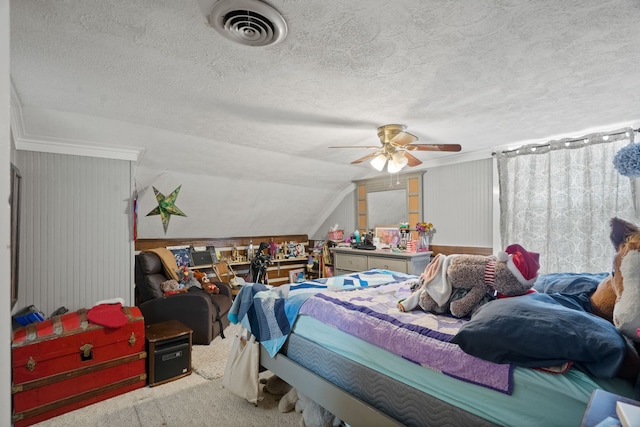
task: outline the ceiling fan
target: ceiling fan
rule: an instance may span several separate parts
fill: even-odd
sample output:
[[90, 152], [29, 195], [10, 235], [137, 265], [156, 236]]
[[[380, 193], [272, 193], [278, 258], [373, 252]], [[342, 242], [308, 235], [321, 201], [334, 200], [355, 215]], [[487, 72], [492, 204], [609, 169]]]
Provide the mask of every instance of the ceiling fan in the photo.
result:
[[387, 170], [391, 173], [397, 172], [407, 165], [411, 167], [419, 165], [423, 162], [408, 152], [413, 151], [440, 151], [459, 152], [462, 147], [458, 144], [414, 144], [418, 139], [415, 135], [405, 132], [406, 126], [397, 124], [389, 124], [378, 127], [378, 136], [382, 145], [380, 146], [333, 146], [328, 148], [362, 148], [377, 149], [377, 151], [351, 162], [351, 164], [358, 164], [372, 158], [371, 165], [381, 172], [388, 160]]

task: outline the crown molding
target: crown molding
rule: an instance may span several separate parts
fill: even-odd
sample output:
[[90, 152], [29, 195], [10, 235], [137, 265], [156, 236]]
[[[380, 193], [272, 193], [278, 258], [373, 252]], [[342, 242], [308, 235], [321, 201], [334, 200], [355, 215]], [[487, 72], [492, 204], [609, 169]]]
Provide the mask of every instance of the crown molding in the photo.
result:
[[10, 124], [15, 143], [15, 148], [19, 150], [92, 157], [104, 158], [139, 162], [144, 152], [144, 148], [133, 148], [121, 146], [100, 144], [95, 142], [45, 136], [29, 135], [25, 129], [21, 101], [12, 80], [11, 81], [10, 87], [11, 103], [11, 111]]
[[493, 158], [495, 153], [501, 151], [508, 151], [527, 145], [534, 144], [544, 144], [554, 140], [559, 140], [565, 138], [579, 138], [593, 133], [610, 132], [625, 128], [629, 128], [636, 129], [640, 128], [640, 120], [631, 120], [633, 121], [620, 122], [604, 126], [593, 127], [569, 133], [557, 134], [543, 138], [524, 140], [512, 143], [495, 146], [488, 149], [479, 150], [461, 154], [457, 154], [424, 161], [420, 167], [423, 168], [443, 166], [466, 162]]

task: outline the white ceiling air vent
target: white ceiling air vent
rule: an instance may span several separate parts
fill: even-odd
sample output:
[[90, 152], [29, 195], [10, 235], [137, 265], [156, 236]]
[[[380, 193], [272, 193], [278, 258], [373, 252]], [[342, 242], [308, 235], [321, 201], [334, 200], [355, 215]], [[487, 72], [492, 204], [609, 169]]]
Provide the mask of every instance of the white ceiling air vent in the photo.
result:
[[[226, 38], [244, 45], [253, 46], [264, 46], [273, 45], [283, 40], [287, 33], [287, 26], [285, 20], [277, 11], [267, 4], [259, 0], [218, 0], [210, 7], [209, 12], [203, 11], [207, 17], [209, 23], [212, 27]], [[203, 7], [203, 0], [199, 0], [201, 10]]]

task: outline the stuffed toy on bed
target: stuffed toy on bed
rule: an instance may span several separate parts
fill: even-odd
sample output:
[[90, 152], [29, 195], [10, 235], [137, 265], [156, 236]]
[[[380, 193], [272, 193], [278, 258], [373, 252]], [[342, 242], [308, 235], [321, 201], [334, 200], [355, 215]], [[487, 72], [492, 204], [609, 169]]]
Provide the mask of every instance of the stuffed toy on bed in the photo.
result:
[[613, 272], [600, 283], [595, 292], [590, 296], [591, 312], [613, 323], [616, 328], [629, 340], [634, 343], [628, 345], [627, 352], [618, 376], [632, 380], [636, 383], [636, 387], [640, 392], [640, 308], [640, 255], [640, 230], [636, 225], [616, 217], [610, 220], [610, 239], [617, 253], [614, 258]]
[[539, 266], [539, 254], [528, 251], [518, 244], [509, 246], [496, 256], [487, 256], [456, 254], [447, 256], [440, 253], [434, 258], [421, 275], [416, 290], [406, 299], [399, 302], [397, 307], [402, 311], [408, 311], [419, 307], [423, 310], [439, 314], [448, 311], [456, 318], [468, 317], [483, 304], [498, 297], [516, 296], [529, 293], [537, 277]]
[[600, 283], [590, 299], [593, 313], [610, 321], [628, 338], [636, 342], [640, 341], [638, 333], [640, 326], [640, 271], [640, 230], [636, 225], [618, 218], [613, 218], [610, 222], [611, 230], [610, 239], [617, 253], [614, 259], [614, 272]]

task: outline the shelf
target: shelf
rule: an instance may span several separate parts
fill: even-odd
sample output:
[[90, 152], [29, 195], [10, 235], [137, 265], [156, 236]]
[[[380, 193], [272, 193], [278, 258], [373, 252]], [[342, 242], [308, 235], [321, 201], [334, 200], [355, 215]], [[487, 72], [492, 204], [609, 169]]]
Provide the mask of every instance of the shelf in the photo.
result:
[[[277, 259], [272, 259], [270, 263], [294, 262], [299, 261], [308, 261], [308, 255], [303, 256], [291, 258]], [[201, 269], [212, 268], [214, 264], [202, 264], [204, 265], [190, 266], [187, 267], [192, 270], [195, 269]], [[241, 266], [245, 265], [247, 266], [252, 263], [249, 261], [242, 262], [227, 262], [231, 266]]]
[[[293, 262], [298, 261], [307, 261], [308, 259], [308, 255], [303, 256], [291, 258], [277, 259], [271, 259], [271, 263]], [[245, 262], [229, 262], [229, 265], [233, 266], [238, 265], [249, 265], [251, 264], [250, 260]]]
[[186, 267], [191, 270], [202, 269], [213, 268], [213, 264], [202, 264], [204, 265], [192, 266]]

